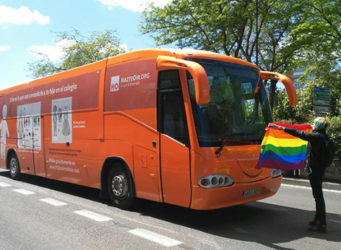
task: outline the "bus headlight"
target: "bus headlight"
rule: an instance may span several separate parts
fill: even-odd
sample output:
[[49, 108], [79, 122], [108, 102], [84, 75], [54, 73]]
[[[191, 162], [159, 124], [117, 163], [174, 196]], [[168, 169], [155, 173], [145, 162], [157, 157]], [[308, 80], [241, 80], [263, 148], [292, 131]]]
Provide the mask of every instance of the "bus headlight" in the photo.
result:
[[198, 181], [199, 186], [203, 188], [212, 188], [223, 187], [232, 185], [234, 181], [233, 180], [231, 176], [220, 174], [216, 174], [218, 175], [211, 175], [200, 178]]
[[282, 173], [283, 172], [279, 169], [273, 169], [271, 173], [271, 177], [275, 178], [276, 177], [280, 176]]

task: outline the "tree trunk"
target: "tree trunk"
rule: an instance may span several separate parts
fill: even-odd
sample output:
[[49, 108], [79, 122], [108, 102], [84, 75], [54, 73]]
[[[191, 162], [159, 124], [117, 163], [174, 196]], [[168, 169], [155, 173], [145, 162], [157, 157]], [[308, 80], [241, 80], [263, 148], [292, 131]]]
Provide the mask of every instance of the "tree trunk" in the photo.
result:
[[269, 99], [271, 110], [273, 110], [275, 97], [276, 95], [276, 87], [278, 80], [271, 80], [270, 82], [269, 95]]

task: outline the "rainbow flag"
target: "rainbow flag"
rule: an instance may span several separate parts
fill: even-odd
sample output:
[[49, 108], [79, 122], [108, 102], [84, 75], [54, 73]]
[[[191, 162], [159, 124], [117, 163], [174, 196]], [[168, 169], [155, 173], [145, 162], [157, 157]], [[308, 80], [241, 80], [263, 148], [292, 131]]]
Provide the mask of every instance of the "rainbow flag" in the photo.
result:
[[[265, 135], [261, 144], [261, 148], [259, 160], [256, 166], [257, 169], [262, 168], [273, 168], [286, 170], [290, 170], [304, 168], [306, 165], [305, 161], [307, 153], [307, 146], [308, 142], [301, 139], [297, 137], [291, 135], [281, 130], [271, 128], [267, 127]], [[281, 126], [286, 127], [292, 128], [306, 132], [311, 132], [311, 125], [293, 125], [281, 123], [273, 123]]]

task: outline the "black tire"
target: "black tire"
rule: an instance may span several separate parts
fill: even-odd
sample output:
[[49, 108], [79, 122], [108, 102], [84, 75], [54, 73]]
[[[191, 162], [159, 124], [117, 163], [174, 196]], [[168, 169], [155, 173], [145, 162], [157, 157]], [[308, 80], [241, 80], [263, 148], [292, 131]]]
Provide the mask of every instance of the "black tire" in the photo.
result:
[[11, 178], [16, 180], [20, 179], [21, 175], [20, 169], [19, 162], [15, 154], [11, 154], [9, 161], [9, 167], [8, 165], [10, 172], [10, 176]]
[[122, 209], [126, 209], [131, 208], [135, 205], [136, 199], [135, 194], [135, 190], [131, 174], [127, 168], [121, 164], [115, 164], [109, 171], [107, 182], [107, 189], [109, 197], [114, 206]]

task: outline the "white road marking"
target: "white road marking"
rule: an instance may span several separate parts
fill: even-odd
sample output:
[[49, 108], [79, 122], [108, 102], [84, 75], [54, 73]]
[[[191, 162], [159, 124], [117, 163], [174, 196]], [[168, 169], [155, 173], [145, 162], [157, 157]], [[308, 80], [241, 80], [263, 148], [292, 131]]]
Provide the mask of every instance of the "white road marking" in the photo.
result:
[[31, 195], [36, 193], [33, 192], [28, 190], [22, 189], [15, 189], [12, 191], [25, 195]]
[[98, 222], [102, 222], [111, 220], [113, 219], [106, 216], [100, 214], [87, 210], [78, 210], [73, 212], [79, 215], [83, 216], [96, 221]]
[[170, 247], [182, 244], [182, 242], [178, 241], [162, 235], [149, 231], [144, 229], [136, 228], [137, 229], [129, 230], [130, 233], [143, 238], [154, 242], [162, 245], [166, 247]]
[[0, 187], [9, 187], [13, 185], [3, 182], [0, 182]]
[[[297, 188], [302, 189], [311, 190], [311, 187], [301, 186], [292, 185], [288, 184], [281, 184], [281, 186], [288, 187]], [[341, 194], [341, 191], [340, 190], [336, 190], [328, 189], [323, 188], [323, 191], [326, 192], [338, 193]]]
[[51, 205], [56, 206], [56, 207], [63, 206], [67, 205], [67, 203], [51, 198], [43, 198], [45, 199], [40, 199], [40, 201], [44, 202]]

